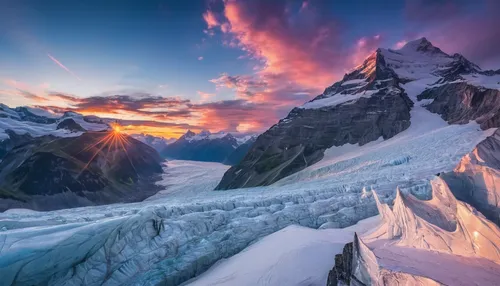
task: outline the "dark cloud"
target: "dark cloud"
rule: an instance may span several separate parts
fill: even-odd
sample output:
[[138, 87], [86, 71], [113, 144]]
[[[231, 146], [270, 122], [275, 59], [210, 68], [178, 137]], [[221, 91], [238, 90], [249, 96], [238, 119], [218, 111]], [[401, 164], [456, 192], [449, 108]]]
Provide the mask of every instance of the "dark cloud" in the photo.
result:
[[433, 43], [449, 53], [460, 53], [479, 65], [484, 68], [500, 68], [500, 17], [497, 16], [500, 9], [500, 1], [494, 0], [460, 1], [439, 1], [407, 0], [407, 12], [409, 19], [417, 21], [417, 25], [411, 33], [417, 37], [424, 36], [428, 37]]

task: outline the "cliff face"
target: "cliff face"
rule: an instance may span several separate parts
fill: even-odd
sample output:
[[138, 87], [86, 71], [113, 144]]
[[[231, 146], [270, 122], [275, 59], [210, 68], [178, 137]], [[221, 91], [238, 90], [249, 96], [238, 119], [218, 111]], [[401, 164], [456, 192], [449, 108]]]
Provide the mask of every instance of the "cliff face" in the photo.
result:
[[376, 140], [380, 137], [387, 139], [408, 128], [410, 124], [410, 111], [412, 104], [406, 95], [397, 88], [390, 92], [382, 91], [367, 98], [360, 98], [356, 103], [333, 106], [327, 106], [315, 109], [296, 108], [292, 110], [288, 116], [260, 136], [240, 163], [227, 171], [217, 189], [228, 189], [264, 185], [268, 185], [278, 180], [317, 162], [323, 158], [324, 151], [328, 148], [345, 144], [364, 144]]
[[452, 124], [463, 124], [467, 123], [471, 120], [475, 120], [480, 124], [482, 129], [487, 129], [500, 126], [500, 91], [496, 89], [489, 89], [472, 85], [466, 82], [444, 84], [446, 85], [429, 89], [418, 96], [418, 100], [427, 99], [433, 100], [427, 107], [429, 111], [440, 114], [442, 118]]
[[357, 144], [362, 145], [380, 138], [388, 139], [408, 128], [411, 124], [410, 112], [414, 103], [424, 100], [430, 112], [441, 114], [442, 118], [452, 124], [463, 124], [475, 119], [483, 129], [500, 126], [500, 94], [499, 89], [500, 76], [494, 73], [482, 70], [459, 54], [448, 55], [423, 38], [409, 43], [399, 50], [379, 49], [340, 81], [325, 89], [323, 93], [304, 105], [294, 108], [287, 116], [261, 135], [239, 163], [228, 170], [216, 188], [220, 190], [268, 185], [320, 161], [328, 148], [348, 144]]

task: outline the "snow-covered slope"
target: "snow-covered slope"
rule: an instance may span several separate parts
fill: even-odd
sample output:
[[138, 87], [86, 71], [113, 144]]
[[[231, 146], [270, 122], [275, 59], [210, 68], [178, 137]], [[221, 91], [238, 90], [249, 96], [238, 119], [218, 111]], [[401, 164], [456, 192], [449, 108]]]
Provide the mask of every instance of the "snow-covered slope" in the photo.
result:
[[465, 203], [456, 200], [443, 179], [435, 178], [432, 182], [432, 199], [428, 201], [421, 201], [409, 194], [403, 194], [398, 190], [392, 209], [387, 205], [380, 202], [374, 191], [374, 195], [381, 218], [383, 222], [376, 230], [368, 234], [355, 237], [353, 248], [351, 278], [367, 285], [390, 285], [394, 284], [415, 285], [488, 285], [495, 285], [500, 277], [500, 228], [486, 219], [473, 208]]
[[267, 285], [271, 286], [290, 285], [326, 285], [327, 278], [334, 255], [341, 252], [344, 244], [352, 240], [354, 233], [362, 234], [368, 231], [378, 224], [379, 216], [360, 221], [355, 225], [341, 229], [329, 229], [317, 230], [296, 226], [289, 226], [264, 238], [232, 257], [221, 261], [200, 276], [186, 284], [192, 286], [206, 286], [210, 285], [227, 286], [237, 285], [244, 286]]
[[58, 128], [59, 123], [67, 119], [72, 119], [85, 130], [90, 131], [97, 131], [108, 130], [109, 126], [103, 122], [91, 122], [82, 115], [77, 113], [71, 112], [64, 114], [54, 114], [38, 108], [24, 107], [10, 108], [4, 104], [0, 104], [0, 141], [10, 138], [7, 131], [10, 130], [19, 135], [23, 135], [27, 134], [33, 137], [37, 137], [47, 135], [52, 135], [58, 137], [72, 137], [81, 135], [81, 132], [76, 132], [63, 128]]

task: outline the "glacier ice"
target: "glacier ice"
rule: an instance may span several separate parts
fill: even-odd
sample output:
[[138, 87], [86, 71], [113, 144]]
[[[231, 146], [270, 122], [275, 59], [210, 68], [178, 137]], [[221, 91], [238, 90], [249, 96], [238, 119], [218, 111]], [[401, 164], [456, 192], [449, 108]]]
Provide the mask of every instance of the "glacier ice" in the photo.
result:
[[[322, 161], [276, 183], [271, 186], [227, 191], [212, 191], [227, 167], [220, 164], [176, 161], [166, 163], [163, 185], [165, 189], [142, 203], [120, 204], [44, 212], [34, 212], [11, 210], [0, 215], [0, 229], [7, 228], [0, 235], [0, 284], [101, 285], [148, 285], [157, 284], [176, 285], [202, 273], [219, 260], [232, 256], [263, 237], [291, 225], [297, 225], [314, 228], [345, 227], [378, 213], [374, 197], [362, 192], [363, 188], [376, 189], [383, 203], [391, 200], [397, 185], [405, 193], [425, 193], [430, 190], [429, 180], [437, 173], [452, 170], [464, 155], [494, 130], [481, 131], [476, 123], [461, 125], [448, 125], [438, 116], [417, 105], [412, 110], [412, 125], [405, 131], [386, 141], [379, 140], [362, 146], [346, 146], [330, 148]], [[425, 87], [425, 83], [407, 83], [409, 92]]]
[[458, 201], [441, 178], [437, 177], [431, 181], [432, 189], [432, 198], [426, 201], [417, 199], [410, 194], [403, 194], [398, 189], [392, 209], [386, 204], [380, 202], [375, 191], [373, 194], [375, 198], [382, 222], [377, 229], [361, 237], [355, 236], [354, 243], [352, 275], [356, 281], [369, 285], [391, 285], [395, 283], [399, 285], [476, 285], [495, 285], [500, 277], [500, 228], [466, 203]]

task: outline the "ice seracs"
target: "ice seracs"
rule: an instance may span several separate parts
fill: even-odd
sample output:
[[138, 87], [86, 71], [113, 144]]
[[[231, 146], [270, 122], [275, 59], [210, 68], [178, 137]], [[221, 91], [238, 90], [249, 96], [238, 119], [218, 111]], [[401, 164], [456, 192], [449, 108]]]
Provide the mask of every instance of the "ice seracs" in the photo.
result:
[[[431, 181], [432, 189], [432, 199], [428, 201], [418, 200], [410, 194], [404, 194], [398, 189], [392, 210], [386, 203], [381, 203], [374, 191], [374, 195], [382, 222], [377, 229], [367, 234], [359, 236], [355, 235], [353, 246], [345, 245], [354, 249], [351, 253], [341, 255], [352, 255], [352, 259], [342, 257], [353, 263], [350, 268], [335, 267], [333, 271], [336, 276], [353, 285], [389, 285], [397, 284], [412, 285], [466, 285], [493, 285], [496, 280], [500, 278], [500, 230], [497, 225], [489, 221], [468, 204], [456, 200], [446, 184], [441, 178], [438, 177]], [[345, 269], [351, 274], [346, 278], [344, 274], [339, 275]], [[464, 269], [460, 271], [453, 271], [453, 269]]]

